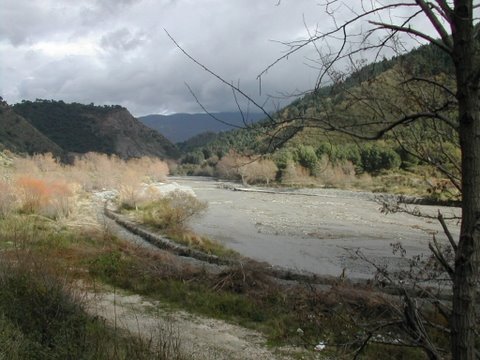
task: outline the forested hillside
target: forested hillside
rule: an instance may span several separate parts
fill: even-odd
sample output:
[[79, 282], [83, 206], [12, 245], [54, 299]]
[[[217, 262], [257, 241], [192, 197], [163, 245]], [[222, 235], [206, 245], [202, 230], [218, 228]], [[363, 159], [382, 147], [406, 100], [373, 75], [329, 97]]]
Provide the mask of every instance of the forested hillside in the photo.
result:
[[23, 101], [13, 106], [13, 110], [24, 118], [44, 135], [57, 144], [67, 153], [77, 153], [96, 152], [110, 154], [115, 154], [123, 158], [127, 158], [143, 156], [176, 157], [178, 153], [174, 145], [161, 134], [145, 126], [136, 119], [124, 108], [120, 106], [105, 106], [85, 105], [77, 103], [68, 104], [62, 101], [45, 100]]
[[57, 156], [62, 156], [64, 152], [62, 148], [55, 143], [39, 131], [21, 116], [14, 112], [11, 106], [2, 100], [0, 102], [0, 148], [4, 149], [8, 149], [15, 152], [36, 153], [42, 153], [49, 152]]
[[[452, 110], [454, 100], [450, 89], [454, 89], [452, 67], [444, 53], [433, 46], [422, 46], [407, 54], [363, 66], [359, 63], [351, 64], [345, 75], [337, 74], [338, 80], [332, 85], [315, 90], [297, 99], [268, 119], [246, 129], [194, 138], [178, 146], [186, 152], [182, 159], [184, 166], [179, 169], [190, 173], [211, 174], [236, 178], [249, 182], [264, 182], [266, 178], [286, 184], [307, 182], [317, 185], [335, 186], [358, 185], [359, 179], [389, 177], [389, 185], [373, 186], [374, 190], [409, 192], [412, 188], [419, 187], [434, 196], [458, 197], [458, 166], [460, 155]], [[370, 138], [376, 138], [379, 130], [407, 116], [412, 110], [426, 108], [431, 112], [451, 121], [440, 122], [426, 119], [416, 123], [405, 121], [403, 126], [376, 141], [366, 141]], [[250, 172], [259, 172], [262, 167], [269, 167], [269, 176], [246, 176]], [[258, 155], [262, 155], [263, 165], [247, 171]], [[266, 161], [272, 161], [277, 170], [272, 172], [272, 164], [266, 165]], [[228, 167], [236, 167], [243, 170], [225, 171]], [[392, 183], [397, 183], [392, 190]]]

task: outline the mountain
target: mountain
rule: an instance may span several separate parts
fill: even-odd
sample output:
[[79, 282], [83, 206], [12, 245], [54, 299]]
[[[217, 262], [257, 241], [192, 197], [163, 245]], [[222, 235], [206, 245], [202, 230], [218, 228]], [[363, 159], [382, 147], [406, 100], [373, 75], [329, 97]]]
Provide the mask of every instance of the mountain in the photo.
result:
[[14, 152], [34, 154], [35, 153], [44, 153], [49, 152], [57, 156], [62, 156], [64, 153], [63, 149], [43, 134], [26, 120], [21, 116], [14, 112], [12, 107], [2, 100], [0, 100], [0, 148], [8, 149]]
[[56, 144], [68, 153], [76, 153], [97, 152], [109, 154], [115, 154], [123, 158], [127, 158], [143, 156], [155, 156], [163, 158], [174, 158], [178, 156], [178, 151], [174, 145], [160, 133], [147, 127], [131, 115], [128, 110], [120, 106], [105, 106], [85, 105], [77, 103], [68, 104], [62, 101], [44, 100], [36, 100], [35, 102], [29, 101], [23, 101], [13, 106], [15, 113], [21, 116], [46, 137]]
[[240, 112], [222, 112], [211, 114], [221, 121], [216, 120], [210, 115], [205, 113], [191, 114], [180, 113], [169, 115], [149, 115], [137, 118], [142, 122], [149, 127], [158, 131], [165, 135], [168, 139], [174, 143], [182, 142], [196, 135], [207, 132], [212, 132], [216, 133], [234, 129], [237, 127], [244, 127], [246, 123], [250, 125], [266, 117], [264, 113], [249, 113], [245, 115], [245, 123]]
[[[316, 119], [325, 119], [337, 127], [352, 132], [373, 133], [409, 111], [421, 111], [419, 107], [429, 102], [432, 108], [443, 102], [448, 105], [445, 93], [441, 91], [442, 85], [455, 90], [453, 79], [453, 67], [451, 61], [443, 51], [432, 45], [424, 45], [405, 54], [366, 65], [347, 75], [334, 84], [317, 89], [298, 98], [273, 115], [275, 122], [259, 122], [249, 129], [237, 129], [222, 133], [215, 137], [211, 136], [192, 139], [177, 145], [185, 152], [225, 153], [225, 149], [234, 149], [242, 152], [259, 153], [284, 147], [311, 146], [317, 148], [321, 142], [325, 141], [331, 145], [344, 146], [347, 142], [358, 143], [346, 135], [342, 135], [328, 130], [329, 126]], [[433, 93], [431, 83], [440, 84]], [[447, 117], [450, 108], [442, 108]], [[406, 79], [417, 79], [417, 81], [406, 81]]]

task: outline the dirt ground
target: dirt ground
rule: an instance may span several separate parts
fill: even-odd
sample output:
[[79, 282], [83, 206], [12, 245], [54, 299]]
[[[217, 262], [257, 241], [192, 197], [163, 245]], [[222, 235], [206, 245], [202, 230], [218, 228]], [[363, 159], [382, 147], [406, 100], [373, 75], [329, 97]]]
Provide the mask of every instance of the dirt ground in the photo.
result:
[[[193, 315], [183, 311], [169, 309], [162, 303], [145, 299], [138, 295], [129, 295], [123, 292], [105, 291], [101, 292], [88, 292], [89, 310], [91, 314], [105, 318], [110, 325], [123, 329], [134, 335], [136, 335], [160, 344], [168, 343], [167, 339], [175, 339], [178, 343], [181, 352], [189, 358], [201, 360], [231, 360], [254, 359], [263, 360], [290, 359], [291, 357], [277, 353], [267, 347], [265, 338], [260, 333], [218, 320]], [[283, 351], [288, 353], [288, 348]]]

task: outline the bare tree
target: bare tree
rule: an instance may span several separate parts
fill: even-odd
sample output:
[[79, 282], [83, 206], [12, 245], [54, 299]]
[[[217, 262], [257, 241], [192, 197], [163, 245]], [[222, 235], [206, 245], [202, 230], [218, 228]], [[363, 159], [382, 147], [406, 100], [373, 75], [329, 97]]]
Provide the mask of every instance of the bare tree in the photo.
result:
[[[452, 270], [453, 288], [453, 307], [450, 321], [452, 354], [455, 359], [476, 359], [480, 357], [475, 343], [479, 336], [476, 327], [476, 313], [480, 255], [480, 100], [479, 96], [480, 78], [480, 52], [478, 19], [473, 16], [480, 5], [470, 0], [433, 0], [410, 0], [405, 1], [361, 1], [361, 10], [350, 9], [353, 16], [342, 23], [335, 22], [334, 28], [325, 32], [314, 32], [307, 40], [289, 44], [290, 50], [264, 70], [259, 77], [263, 77], [269, 68], [308, 45], [314, 45], [319, 54], [320, 74], [317, 83], [318, 88], [325, 77], [334, 74], [334, 66], [343, 59], [349, 58], [363, 51], [375, 50], [378, 54], [389, 46], [398, 48], [398, 36], [404, 34], [435, 46], [448, 56], [454, 68], [454, 86], [452, 90], [436, 79], [411, 78], [401, 82], [402, 86], [410, 85], [414, 82], [421, 82], [446, 94], [441, 102], [428, 100], [417, 102], [418, 107], [390, 109], [381, 105], [381, 96], [373, 96], [367, 105], [371, 111], [367, 120], [361, 123], [342, 122], [339, 117], [325, 111], [318, 116], [304, 117], [305, 125], [321, 127], [328, 130], [340, 131], [363, 139], [377, 139], [407, 124], [431, 121], [431, 126], [444, 126], [458, 135], [461, 152], [459, 176], [443, 169], [462, 192], [462, 217], [460, 238], [455, 243], [455, 262]], [[371, 26], [359, 42], [358, 34], [352, 32], [352, 28], [363, 21]], [[322, 45], [333, 37], [340, 38], [340, 47], [325, 54], [322, 49], [333, 49]], [[326, 3], [326, 12], [334, 17], [333, 7], [343, 5], [334, 0]], [[453, 120], [444, 115], [447, 108], [455, 113]], [[375, 125], [372, 133], [365, 132], [366, 125]], [[373, 35], [381, 32], [385, 35], [374, 39]], [[419, 27], [419, 20], [424, 27]]]
[[[402, 35], [424, 44], [431, 44], [449, 59], [453, 75], [451, 81], [430, 77], [422, 77], [399, 69], [392, 93], [385, 93], [384, 87], [375, 87], [381, 78], [372, 83], [364, 80], [361, 88], [349, 93], [341, 113], [328, 102], [319, 103], [317, 112], [282, 114], [273, 117], [266, 112], [265, 132], [270, 135], [272, 148], [286, 141], [306, 127], [314, 127], [329, 131], [336, 131], [366, 140], [378, 139], [390, 134], [405, 149], [436, 166], [461, 192], [462, 219], [459, 239], [454, 239], [439, 216], [455, 255], [452, 268], [443, 258], [437, 246], [432, 247], [438, 261], [451, 276], [453, 287], [453, 301], [450, 319], [451, 351], [454, 359], [479, 359], [477, 319], [478, 290], [480, 262], [480, 39], [477, 13], [480, 9], [479, 0], [363, 0], [349, 4], [336, 0], [329, 0], [323, 4], [325, 14], [330, 15], [332, 25], [328, 30], [318, 26], [314, 31], [307, 28], [309, 36], [303, 40], [286, 43], [287, 51], [263, 70], [258, 77], [260, 83], [271, 68], [279, 65], [281, 61], [311, 45], [318, 53], [313, 65], [320, 69], [316, 85], [308, 96], [315, 97], [327, 79], [334, 86], [341, 86], [345, 77], [339, 66], [350, 64], [350, 70], [356, 71], [359, 67], [357, 60], [364, 54], [380, 59], [383, 54], [405, 52]], [[440, 144], [433, 157], [422, 145], [426, 140], [421, 134], [422, 128], [435, 128], [439, 136], [454, 143], [458, 140], [460, 151], [460, 165]], [[204, 68], [261, 109], [264, 109], [238, 87], [230, 84], [199, 63]], [[362, 111], [361, 119], [352, 120], [352, 114], [348, 111], [355, 107], [354, 115]], [[347, 11], [348, 16], [339, 15], [342, 9]], [[198, 62], [181, 48], [193, 61]], [[414, 142], [404, 141], [410, 137]]]

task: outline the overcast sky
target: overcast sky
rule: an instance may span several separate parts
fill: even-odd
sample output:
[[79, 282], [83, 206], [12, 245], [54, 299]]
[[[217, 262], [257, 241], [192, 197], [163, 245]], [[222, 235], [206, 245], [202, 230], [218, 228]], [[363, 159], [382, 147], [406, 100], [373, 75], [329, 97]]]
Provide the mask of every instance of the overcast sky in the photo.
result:
[[305, 65], [306, 57], [315, 55], [313, 47], [274, 66], [262, 80], [262, 93], [260, 97], [257, 75], [286, 50], [285, 46], [275, 41], [292, 41], [307, 37], [306, 23], [311, 30], [316, 26], [330, 26], [329, 18], [316, 0], [236, 0], [2, 0], [0, 11], [0, 95], [11, 104], [27, 99], [32, 100], [38, 98], [101, 104], [121, 104], [137, 116], [155, 113], [196, 112], [202, 111], [184, 84], [189, 84], [203, 105], [210, 111], [226, 111], [236, 109], [232, 93], [215, 78], [193, 63], [179, 51], [165, 33], [164, 28], [193, 56], [228, 81], [239, 82], [242, 89], [260, 102], [265, 101], [267, 95], [287, 94], [311, 88], [315, 83], [317, 70]]

